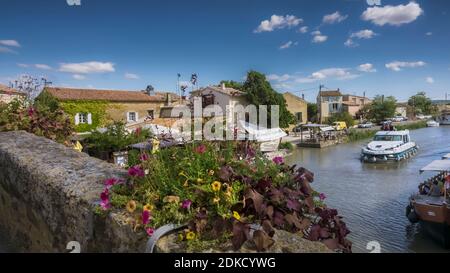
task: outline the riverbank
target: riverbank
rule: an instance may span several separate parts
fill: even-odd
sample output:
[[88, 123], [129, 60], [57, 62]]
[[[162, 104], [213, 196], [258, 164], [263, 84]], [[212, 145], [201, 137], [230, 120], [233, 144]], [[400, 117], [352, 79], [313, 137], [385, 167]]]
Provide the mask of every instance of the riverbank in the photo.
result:
[[[376, 133], [381, 129], [378, 126], [373, 128], [367, 129], [350, 129], [350, 131], [348, 137], [348, 142], [353, 142], [362, 140], [374, 137]], [[395, 125], [396, 130], [415, 130], [428, 127], [427, 126], [426, 121], [413, 121], [415, 122], [411, 122], [404, 124]]]

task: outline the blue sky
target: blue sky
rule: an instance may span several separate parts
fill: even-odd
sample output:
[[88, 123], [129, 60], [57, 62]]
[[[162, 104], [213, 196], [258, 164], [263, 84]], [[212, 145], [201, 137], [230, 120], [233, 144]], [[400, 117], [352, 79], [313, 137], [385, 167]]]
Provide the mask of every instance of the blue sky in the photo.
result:
[[377, 94], [394, 95], [402, 101], [419, 91], [426, 91], [433, 99], [443, 99], [446, 92], [450, 93], [450, 2], [446, 0], [381, 0], [381, 5], [369, 5], [367, 0], [299, 0], [287, 1], [227, 0], [159, 1], [81, 0], [81, 6], [69, 6], [65, 0], [1, 0], [0, 5], [0, 82], [7, 83], [22, 73], [47, 77], [56, 86], [64, 86], [140, 90], [150, 83], [158, 90], [175, 91], [178, 72], [188, 81], [192, 72], [198, 73], [200, 86], [216, 84], [222, 79], [241, 81], [248, 70], [253, 69], [265, 73], [279, 92], [289, 91], [304, 94], [308, 100], [314, 100], [320, 83], [329, 88], [339, 88], [346, 93], [373, 96]]

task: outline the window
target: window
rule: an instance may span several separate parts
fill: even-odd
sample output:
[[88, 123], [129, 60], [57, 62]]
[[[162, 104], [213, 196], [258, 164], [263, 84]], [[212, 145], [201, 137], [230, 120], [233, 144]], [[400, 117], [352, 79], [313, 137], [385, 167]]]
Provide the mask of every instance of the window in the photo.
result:
[[339, 110], [339, 104], [338, 103], [334, 103], [332, 104], [331, 105], [331, 112], [338, 112]]
[[127, 119], [128, 122], [136, 122], [138, 120], [138, 116], [137, 112], [128, 112]]
[[299, 121], [300, 123], [303, 122], [303, 113], [301, 112], [297, 112], [295, 115], [298, 123]]
[[148, 118], [150, 119], [154, 119], [154, 110], [150, 110], [146, 111], [148, 112]]
[[88, 117], [87, 113], [80, 113], [79, 116], [79, 123], [82, 124], [87, 124], [88, 122]]

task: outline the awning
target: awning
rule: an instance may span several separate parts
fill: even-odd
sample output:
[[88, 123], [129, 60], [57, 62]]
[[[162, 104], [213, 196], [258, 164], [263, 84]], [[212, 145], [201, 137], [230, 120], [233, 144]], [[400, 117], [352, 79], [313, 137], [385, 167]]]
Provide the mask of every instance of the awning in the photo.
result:
[[277, 140], [287, 136], [287, 135], [282, 129], [278, 128], [266, 129], [268, 128], [258, 128], [258, 126], [242, 121], [240, 121], [240, 123], [241, 127], [249, 133], [256, 141], [261, 142]]
[[446, 159], [450, 159], [450, 153], [444, 156], [443, 157], [444, 161]]
[[434, 161], [425, 167], [420, 170], [422, 172], [427, 172], [425, 171], [434, 172], [450, 172], [450, 160], [438, 160]]

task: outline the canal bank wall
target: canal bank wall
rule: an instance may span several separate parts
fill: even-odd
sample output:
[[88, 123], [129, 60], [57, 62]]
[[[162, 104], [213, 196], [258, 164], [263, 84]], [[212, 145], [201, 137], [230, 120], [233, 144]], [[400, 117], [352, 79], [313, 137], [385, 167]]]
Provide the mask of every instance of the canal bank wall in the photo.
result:
[[107, 178], [125, 176], [125, 171], [112, 165], [56, 143], [50, 140], [21, 131], [13, 132], [0, 133], [0, 229], [6, 233], [5, 237], [19, 247], [16, 251], [27, 252], [70, 252], [66, 249], [68, 242], [77, 241], [81, 246], [80, 252], [140, 252], [145, 250], [145, 240], [120, 221], [120, 217], [112, 214], [107, 217], [98, 216], [93, 212], [103, 188], [103, 181]]

